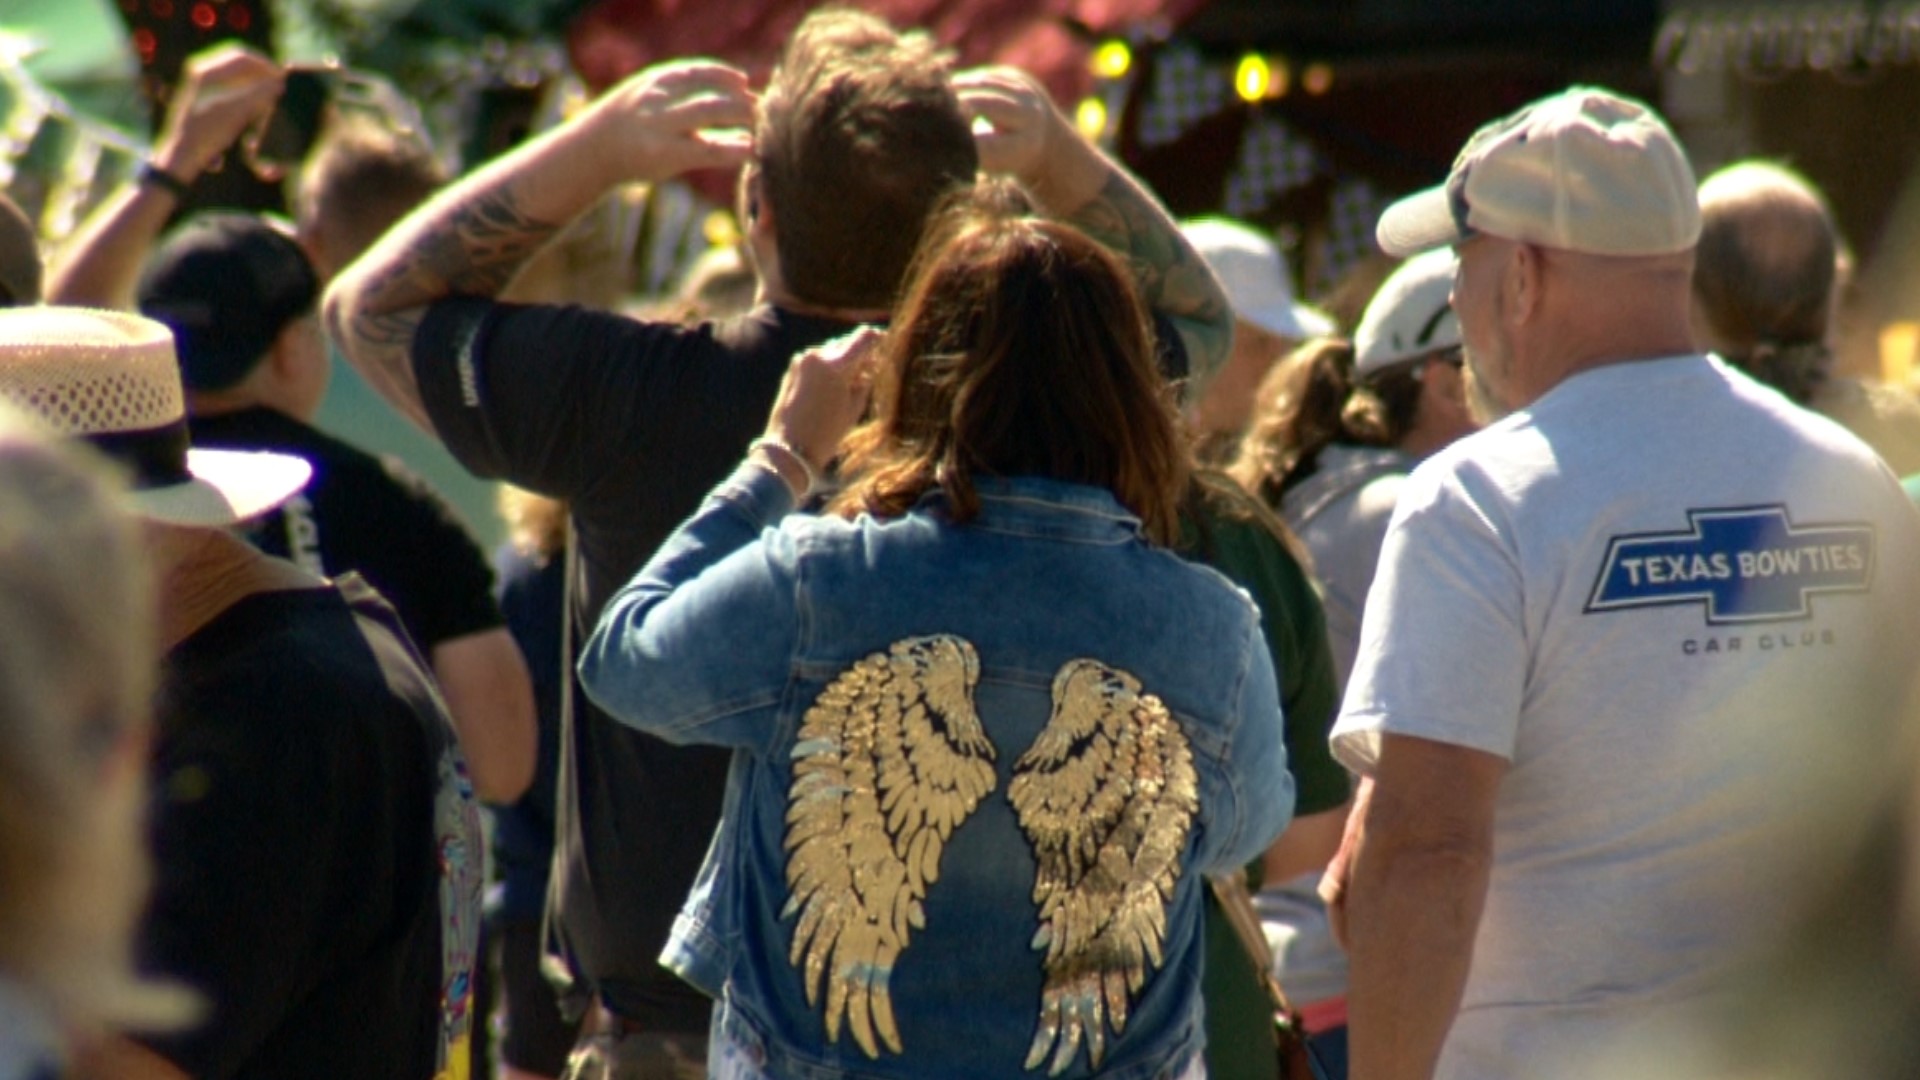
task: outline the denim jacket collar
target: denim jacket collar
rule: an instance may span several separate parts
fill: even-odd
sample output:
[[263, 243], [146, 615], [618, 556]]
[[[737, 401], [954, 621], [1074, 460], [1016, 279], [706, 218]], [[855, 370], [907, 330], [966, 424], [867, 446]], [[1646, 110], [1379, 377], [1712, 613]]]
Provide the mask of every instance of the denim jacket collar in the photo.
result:
[[[980, 512], [966, 526], [1000, 533], [1102, 544], [1122, 544], [1140, 539], [1141, 520], [1119, 503], [1112, 493], [1104, 488], [1041, 477], [975, 477], [974, 485], [979, 498]], [[923, 495], [915, 509], [938, 511], [950, 502], [944, 490], [936, 489]]]

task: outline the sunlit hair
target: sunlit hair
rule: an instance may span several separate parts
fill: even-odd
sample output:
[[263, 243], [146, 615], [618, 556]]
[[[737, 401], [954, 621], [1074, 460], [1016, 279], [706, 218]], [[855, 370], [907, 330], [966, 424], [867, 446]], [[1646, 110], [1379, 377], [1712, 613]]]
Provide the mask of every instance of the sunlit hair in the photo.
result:
[[1770, 163], [1748, 160], [1711, 175], [1701, 187], [1702, 232], [1696, 251], [1693, 285], [1694, 302], [1711, 340], [1705, 343], [1733, 363], [1804, 405], [1827, 377], [1832, 360], [1827, 343], [1839, 245], [1831, 213], [1817, 190], [1800, 174]]
[[149, 879], [144, 834], [146, 741], [159, 654], [153, 587], [135, 524], [118, 504], [120, 486], [90, 449], [42, 434], [17, 412], [0, 406], [0, 971], [43, 998], [66, 1023], [111, 1021], [171, 1024], [189, 1016], [191, 1000], [179, 992], [143, 985], [133, 974], [132, 941]]
[[949, 81], [950, 59], [923, 33], [899, 34], [875, 16], [839, 7], [810, 13], [794, 32], [760, 103], [755, 143], [761, 186], [771, 208], [782, 279], [796, 298], [825, 307], [880, 308], [891, 306], [930, 213], [949, 193], [972, 182], [979, 162], [970, 124]]
[[978, 512], [977, 477], [1036, 476], [1103, 487], [1140, 518], [1149, 537], [1166, 544], [1177, 536], [1177, 507], [1188, 469], [1169, 391], [1157, 372], [1147, 313], [1124, 266], [1108, 251], [1069, 225], [1016, 214], [1021, 202], [1004, 185], [988, 184], [955, 204], [931, 227], [879, 360], [874, 419], [851, 434], [845, 445], [850, 485], [834, 504], [839, 513], [898, 517], [931, 488], [946, 492], [955, 521], [969, 520]]
[[304, 237], [322, 236], [328, 273], [337, 272], [377, 241], [392, 225], [422, 203], [446, 180], [445, 172], [419, 140], [396, 131], [363, 114], [353, 114], [333, 122], [301, 172], [297, 205], [298, 224]]
[[568, 508], [566, 502], [507, 484], [500, 484], [496, 494], [496, 510], [508, 529], [509, 542], [521, 554], [542, 564], [564, 552], [568, 527]]
[[1271, 506], [1277, 506], [1285, 492], [1316, 471], [1319, 453], [1332, 443], [1389, 448], [1405, 437], [1416, 421], [1421, 389], [1418, 360], [1388, 368], [1363, 381], [1355, 377], [1355, 350], [1348, 339], [1323, 338], [1307, 341], [1270, 370], [1257, 391], [1254, 418], [1226, 472], [1245, 488]]

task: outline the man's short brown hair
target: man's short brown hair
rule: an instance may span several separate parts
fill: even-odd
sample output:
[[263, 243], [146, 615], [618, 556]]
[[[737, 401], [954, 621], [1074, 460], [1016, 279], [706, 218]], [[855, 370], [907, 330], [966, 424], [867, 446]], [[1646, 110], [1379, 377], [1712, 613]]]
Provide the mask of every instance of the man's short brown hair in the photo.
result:
[[426, 147], [415, 138], [399, 133], [366, 116], [347, 116], [333, 124], [301, 174], [298, 212], [300, 232], [307, 238], [320, 237], [324, 261], [323, 274], [330, 276], [358, 257], [401, 218], [425, 201], [445, 180], [445, 174]]
[[979, 164], [970, 125], [951, 86], [949, 58], [921, 33], [898, 34], [881, 19], [846, 9], [826, 9], [809, 15], [792, 37], [762, 101], [755, 141], [762, 191], [773, 213], [782, 279], [795, 298], [828, 308], [890, 307], [932, 210], [949, 191], [971, 182]]

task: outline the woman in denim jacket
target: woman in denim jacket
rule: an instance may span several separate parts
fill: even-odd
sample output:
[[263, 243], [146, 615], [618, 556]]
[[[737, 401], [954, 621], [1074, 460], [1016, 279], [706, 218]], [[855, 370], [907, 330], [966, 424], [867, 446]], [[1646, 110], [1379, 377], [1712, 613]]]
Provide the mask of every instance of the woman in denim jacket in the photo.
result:
[[[1170, 405], [1155, 370], [1145, 311], [1122, 264], [1072, 226], [971, 208], [932, 228], [890, 335], [867, 330], [795, 359], [765, 437], [608, 607], [580, 662], [584, 688], [615, 717], [669, 740], [735, 747], [722, 825], [663, 961], [718, 997], [709, 1070], [724, 1077], [1203, 1076], [1200, 995], [1202, 874], [1239, 870], [1286, 825], [1293, 801], [1271, 664], [1252, 603], [1220, 576], [1169, 553], [1186, 464]], [[824, 517], [786, 516], [838, 448], [851, 481]], [[875, 417], [841, 442], [866, 405], [871, 381]]]

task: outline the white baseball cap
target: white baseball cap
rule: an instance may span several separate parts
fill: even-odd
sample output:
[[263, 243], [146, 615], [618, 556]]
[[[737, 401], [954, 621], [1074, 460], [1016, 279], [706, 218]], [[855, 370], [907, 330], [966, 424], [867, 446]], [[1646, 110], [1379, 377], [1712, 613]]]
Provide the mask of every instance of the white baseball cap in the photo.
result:
[[190, 449], [180, 372], [172, 336], [164, 324], [126, 312], [53, 306], [0, 309], [0, 396], [56, 433], [86, 441], [130, 470], [132, 510], [149, 520], [180, 525], [225, 526], [271, 510], [306, 484], [312, 471], [306, 460], [286, 454]]
[[1180, 225], [1183, 234], [1222, 282], [1236, 317], [1294, 342], [1329, 335], [1335, 330], [1332, 318], [1312, 307], [1295, 300], [1286, 265], [1273, 239], [1237, 221], [1218, 217], [1188, 220]]
[[1458, 261], [1450, 250], [1443, 248], [1422, 253], [1401, 264], [1383, 283], [1365, 308], [1355, 336], [1356, 373], [1363, 378], [1395, 365], [1462, 344], [1459, 325], [1448, 301]]
[[1445, 184], [1416, 193], [1391, 205], [1380, 219], [1375, 233], [1382, 249], [1403, 256], [1458, 242], [1480, 232], [1555, 249], [1599, 255], [1647, 256], [1681, 252], [1695, 246], [1701, 225], [1694, 175], [1683, 150], [1662, 119], [1647, 106], [1600, 89], [1575, 86], [1479, 129], [1456, 158]]

